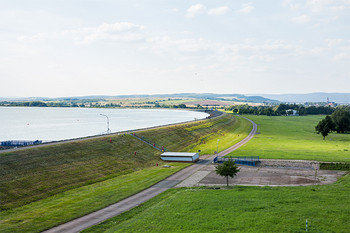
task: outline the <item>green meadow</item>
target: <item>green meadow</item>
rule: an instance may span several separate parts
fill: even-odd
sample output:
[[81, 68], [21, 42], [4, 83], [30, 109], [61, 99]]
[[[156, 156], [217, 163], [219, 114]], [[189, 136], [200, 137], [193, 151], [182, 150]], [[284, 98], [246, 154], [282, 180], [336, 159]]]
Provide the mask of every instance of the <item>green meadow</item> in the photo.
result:
[[350, 134], [342, 134], [332, 133], [323, 140], [321, 135], [315, 133], [315, 127], [320, 120], [324, 118], [324, 116], [315, 115], [317, 116], [301, 116], [297, 117], [289, 116], [246, 116], [253, 120], [258, 126], [258, 134], [249, 142], [238, 150], [234, 151], [229, 155], [236, 156], [260, 156], [260, 158], [277, 159], [311, 160], [335, 162], [350, 162]]
[[[236, 186], [227, 188], [215, 189], [208, 187], [172, 189], [131, 210], [84, 231], [85, 232], [219, 232], [305, 232], [305, 221], [308, 220], [308, 232], [349, 232], [350, 226], [350, 175], [346, 175], [333, 184], [325, 185], [290, 187], [258, 187]], [[332, 134], [324, 141], [321, 136], [315, 133], [314, 128], [317, 122], [325, 116], [286, 117], [246, 116], [258, 124], [258, 134], [246, 145], [235, 151], [230, 155], [241, 156], [258, 155], [262, 158], [287, 159], [303, 159], [327, 161], [349, 162], [350, 134]]]
[[349, 218], [350, 214], [350, 176], [348, 175], [334, 184], [321, 186], [279, 187], [258, 187], [236, 186], [228, 189], [188, 188], [172, 189], [131, 210], [102, 223], [85, 230], [84, 233], [101, 232], [216, 232], [305, 232], [305, 223], [308, 219], [308, 232], [349, 232], [350, 226]]
[[[171, 169], [161, 167], [166, 163], [160, 160], [160, 152], [129, 135], [114, 135], [111, 136], [80, 141], [69, 142], [62, 144], [28, 149], [9, 153], [0, 154], [0, 198], [1, 203], [0, 224], [0, 232], [39, 232], [102, 208], [118, 201], [149, 187], [190, 164], [173, 164]], [[138, 133], [146, 136], [156, 143], [165, 146], [173, 151], [196, 151], [200, 149], [207, 153], [213, 153], [217, 144], [217, 139], [221, 140], [219, 150], [225, 149], [243, 138], [249, 133], [251, 127], [244, 119], [228, 114], [217, 118], [195, 122], [143, 131]]]

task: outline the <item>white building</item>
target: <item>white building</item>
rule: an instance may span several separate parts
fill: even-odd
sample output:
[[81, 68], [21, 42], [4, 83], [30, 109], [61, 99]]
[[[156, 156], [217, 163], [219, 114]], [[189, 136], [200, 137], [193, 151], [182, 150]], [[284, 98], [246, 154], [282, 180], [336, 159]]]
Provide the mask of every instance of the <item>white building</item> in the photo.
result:
[[161, 155], [161, 159], [165, 161], [180, 162], [195, 162], [199, 160], [199, 153], [178, 152], [166, 152], [162, 154]]

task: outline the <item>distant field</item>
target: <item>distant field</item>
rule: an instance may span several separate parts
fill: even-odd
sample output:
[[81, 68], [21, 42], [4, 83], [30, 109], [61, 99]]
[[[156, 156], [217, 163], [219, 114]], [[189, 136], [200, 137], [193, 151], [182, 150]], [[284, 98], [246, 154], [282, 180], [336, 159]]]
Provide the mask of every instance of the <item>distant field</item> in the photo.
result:
[[[157, 162], [160, 166], [166, 164], [160, 160], [160, 152], [129, 135], [123, 135], [107, 137], [36, 148], [1, 154], [0, 159], [0, 198], [1, 202], [0, 225], [0, 232], [37, 232], [102, 208], [140, 191], [165, 178], [188, 164], [174, 164], [173, 169], [164, 169], [156, 166]], [[214, 153], [219, 138], [219, 150], [222, 150], [243, 139], [248, 133], [251, 127], [246, 120], [228, 114], [218, 118], [149, 130], [137, 133], [146, 136], [158, 144], [163, 145], [174, 151], [196, 151], [200, 148], [205, 153]], [[133, 155], [136, 150], [137, 156]]]
[[350, 214], [350, 174], [336, 183], [322, 186], [286, 187], [256, 187], [238, 186], [220, 190], [201, 188], [190, 188], [172, 189], [129, 211], [88, 229], [83, 232], [182, 232], [305, 232], [305, 221], [308, 220], [308, 232], [349, 232], [350, 226], [349, 218]]
[[320, 120], [324, 118], [324, 116], [301, 116], [297, 117], [275, 116], [253, 116], [249, 115], [248, 117], [258, 124], [258, 134], [252, 140], [242, 147], [230, 154], [234, 156], [260, 156], [260, 158], [283, 159], [298, 159], [324, 161], [350, 162], [350, 134], [342, 134], [332, 133], [324, 140], [322, 140], [322, 136], [315, 133], [315, 127]]

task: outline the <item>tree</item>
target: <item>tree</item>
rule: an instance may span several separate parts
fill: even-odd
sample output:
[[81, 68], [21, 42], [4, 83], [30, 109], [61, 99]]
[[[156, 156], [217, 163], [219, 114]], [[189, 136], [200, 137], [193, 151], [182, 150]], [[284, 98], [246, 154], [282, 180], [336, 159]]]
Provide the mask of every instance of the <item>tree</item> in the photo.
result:
[[220, 175], [221, 176], [225, 176], [227, 181], [227, 186], [229, 186], [228, 181], [228, 177], [234, 178], [233, 177], [239, 172], [239, 168], [235, 165], [234, 161], [228, 160], [230, 161], [226, 161], [222, 164], [218, 164], [220, 165], [216, 166], [216, 174]]
[[331, 117], [335, 124], [335, 129], [337, 132], [338, 133], [344, 133], [348, 131], [350, 131], [350, 112], [346, 110], [342, 109], [338, 109], [332, 113]]
[[325, 137], [334, 129], [335, 125], [331, 117], [330, 116], [326, 116], [326, 118], [321, 120], [315, 128], [315, 129], [318, 135], [320, 132], [323, 137], [323, 140], [325, 140]]

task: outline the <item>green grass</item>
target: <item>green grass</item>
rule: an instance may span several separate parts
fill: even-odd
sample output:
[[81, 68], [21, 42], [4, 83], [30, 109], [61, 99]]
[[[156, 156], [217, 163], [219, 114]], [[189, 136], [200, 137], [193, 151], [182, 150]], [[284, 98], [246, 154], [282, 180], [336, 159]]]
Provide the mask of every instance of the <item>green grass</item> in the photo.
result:
[[315, 133], [315, 127], [320, 120], [324, 118], [324, 116], [302, 116], [298, 117], [274, 116], [246, 116], [258, 124], [258, 134], [249, 142], [239, 149], [231, 153], [232, 156], [260, 156], [260, 158], [279, 159], [296, 159], [341, 162], [350, 162], [350, 134], [342, 134], [332, 133], [324, 140], [322, 140], [322, 136]]
[[231, 114], [227, 114], [221, 117], [205, 121], [197, 122], [190, 125], [186, 124], [179, 125], [161, 128], [162, 129], [149, 130], [137, 133], [156, 143], [165, 147], [169, 151], [187, 151], [196, 152], [201, 149], [201, 154], [213, 154], [219, 145], [219, 152], [231, 146], [245, 138], [248, 135], [252, 128], [251, 123], [244, 119], [239, 117], [235, 117]]
[[[8, 153], [0, 154], [0, 196], [1, 204], [0, 208], [5, 209], [13, 208], [37, 200], [74, 188], [97, 182], [145, 168], [149, 167], [159, 162], [159, 152], [127, 134], [126, 136], [116, 136], [62, 144], [44, 147], [35, 148]], [[137, 151], [137, 156], [133, 156], [135, 151]], [[111, 137], [112, 143], [109, 142]]]
[[0, 232], [4, 233], [21, 232], [40, 232], [56, 225], [84, 215], [102, 208], [117, 202], [154, 184], [188, 165], [182, 163], [172, 164], [173, 167], [169, 168], [157, 167], [148, 168], [121, 176], [71, 190], [57, 194], [48, 198], [34, 202], [24, 206], [0, 212]]
[[333, 184], [321, 186], [287, 187], [253, 187], [237, 186], [226, 189], [185, 188], [168, 190], [140, 206], [84, 231], [85, 233], [90, 232], [305, 232], [305, 220], [309, 223], [308, 232], [349, 232], [350, 226], [349, 218], [350, 214], [350, 174]]
[[[34, 148], [8, 153], [0, 154], [0, 197], [2, 211], [0, 215], [0, 232], [37, 232], [54, 226], [102, 208], [138, 192], [165, 178], [188, 164], [179, 164], [173, 169], [167, 169], [155, 168], [155, 163], [164, 164], [160, 159], [160, 152], [129, 135], [91, 139], [84, 141]], [[214, 119], [168, 127], [159, 128], [140, 132], [155, 140], [157, 144], [159, 139], [175, 151], [197, 151], [199, 147], [207, 153], [213, 153], [216, 148], [217, 139], [220, 139], [220, 147], [227, 147], [244, 138], [249, 132], [251, 127], [247, 121], [240, 118], [236, 119], [231, 115], [226, 115]], [[199, 125], [209, 123], [208, 127], [203, 127]], [[134, 151], [138, 152], [136, 157]]]

